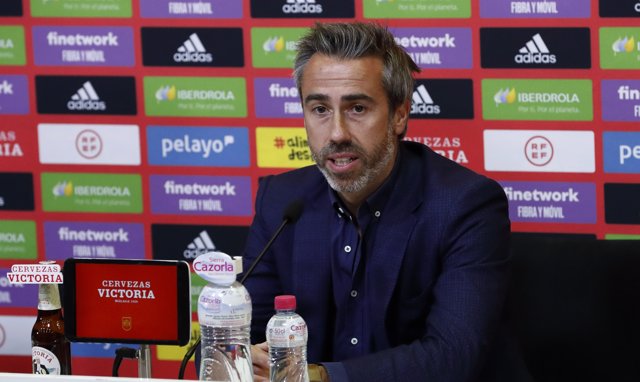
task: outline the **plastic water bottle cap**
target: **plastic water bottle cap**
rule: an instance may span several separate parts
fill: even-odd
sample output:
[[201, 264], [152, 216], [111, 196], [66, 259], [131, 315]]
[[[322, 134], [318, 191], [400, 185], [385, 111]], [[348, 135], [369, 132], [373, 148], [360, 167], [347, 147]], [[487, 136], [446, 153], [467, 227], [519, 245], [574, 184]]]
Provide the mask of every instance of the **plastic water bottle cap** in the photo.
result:
[[275, 297], [274, 304], [275, 310], [295, 310], [296, 308], [296, 297], [293, 295], [281, 295]]

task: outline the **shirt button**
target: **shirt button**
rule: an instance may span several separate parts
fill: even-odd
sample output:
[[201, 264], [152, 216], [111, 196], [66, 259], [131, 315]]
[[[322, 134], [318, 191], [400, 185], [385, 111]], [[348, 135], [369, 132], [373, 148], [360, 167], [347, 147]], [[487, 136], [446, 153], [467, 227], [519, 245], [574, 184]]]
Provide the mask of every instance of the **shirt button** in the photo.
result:
[[358, 293], [356, 290], [352, 290], [350, 293], [350, 296], [354, 298], [357, 297]]
[[351, 247], [348, 245], [344, 247], [344, 251], [348, 253], [352, 252], [351, 251]]
[[375, 211], [374, 214], [374, 216], [378, 218], [379, 216], [380, 218], [381, 212], [379, 211]]
[[358, 339], [354, 337], [353, 339], [352, 337], [350, 341], [352, 345], [357, 345], [358, 343]]

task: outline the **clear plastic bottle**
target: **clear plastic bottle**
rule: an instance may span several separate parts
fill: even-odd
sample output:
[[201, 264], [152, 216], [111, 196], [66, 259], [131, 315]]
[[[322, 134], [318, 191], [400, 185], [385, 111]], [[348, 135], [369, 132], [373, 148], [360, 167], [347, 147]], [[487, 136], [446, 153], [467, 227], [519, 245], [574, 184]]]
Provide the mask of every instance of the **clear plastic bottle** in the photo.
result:
[[[253, 374], [250, 345], [251, 301], [249, 294], [244, 286], [235, 280], [236, 274], [241, 272], [239, 258], [232, 259], [226, 254], [211, 252], [201, 256], [214, 256], [208, 259], [200, 257], [194, 261], [195, 271], [209, 282], [201, 291], [198, 302], [198, 316], [201, 334], [201, 351], [200, 380], [223, 382], [253, 382]], [[198, 268], [213, 272], [213, 277], [205, 277], [199, 272]], [[225, 277], [216, 277], [216, 271], [227, 272]], [[233, 273], [233, 277], [228, 276]]]
[[267, 324], [266, 336], [269, 349], [270, 365], [270, 382], [309, 382], [307, 363], [307, 343], [308, 333], [306, 324], [303, 318], [295, 312], [296, 306], [295, 296], [289, 295], [276, 296], [274, 302], [276, 313]]

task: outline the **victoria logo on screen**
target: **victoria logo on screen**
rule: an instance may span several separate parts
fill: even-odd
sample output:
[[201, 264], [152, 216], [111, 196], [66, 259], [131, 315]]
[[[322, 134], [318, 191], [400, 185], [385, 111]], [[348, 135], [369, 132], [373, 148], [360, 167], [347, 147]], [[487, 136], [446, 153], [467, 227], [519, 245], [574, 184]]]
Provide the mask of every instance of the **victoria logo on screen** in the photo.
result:
[[[166, 28], [144, 27], [141, 29], [143, 62], [144, 66], [196, 66], [219, 67], [244, 67], [244, 58], [242, 32], [241, 28]], [[158, 41], [163, 41], [159, 45]]]
[[599, 0], [599, 13], [601, 17], [640, 17], [640, 0], [618, 0], [614, 1], [608, 0]]
[[45, 114], [101, 114], [124, 115], [135, 115], [137, 109], [136, 105], [135, 84], [133, 77], [93, 77], [71, 76], [36, 76], [36, 95], [38, 112]]
[[412, 118], [429, 119], [473, 119], [474, 114], [473, 109], [472, 80], [468, 79], [433, 79], [429, 80], [420, 80], [416, 81], [416, 87], [412, 94], [412, 100], [410, 114]]
[[354, 0], [251, 0], [251, 16], [257, 18], [351, 18], [355, 17], [355, 9]]
[[591, 68], [590, 34], [588, 28], [481, 28], [480, 32], [481, 44], [481, 63], [483, 68]]

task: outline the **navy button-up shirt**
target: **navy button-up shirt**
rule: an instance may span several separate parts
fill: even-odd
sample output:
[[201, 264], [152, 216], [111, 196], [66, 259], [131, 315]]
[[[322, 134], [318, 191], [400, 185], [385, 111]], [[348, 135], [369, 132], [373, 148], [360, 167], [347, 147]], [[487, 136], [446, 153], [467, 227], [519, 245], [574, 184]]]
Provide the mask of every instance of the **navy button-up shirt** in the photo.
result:
[[344, 205], [335, 191], [330, 189], [330, 197], [336, 212], [331, 238], [333, 251], [331, 260], [333, 291], [336, 313], [335, 329], [333, 349], [333, 361], [340, 361], [372, 353], [373, 335], [369, 318], [371, 301], [376, 298], [369, 291], [368, 285], [376, 282], [367, 278], [366, 268], [377, 238], [379, 222], [384, 216], [384, 209], [391, 194], [399, 165], [400, 155], [389, 177], [378, 190], [373, 193], [360, 207], [355, 217]]

